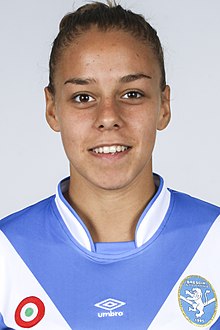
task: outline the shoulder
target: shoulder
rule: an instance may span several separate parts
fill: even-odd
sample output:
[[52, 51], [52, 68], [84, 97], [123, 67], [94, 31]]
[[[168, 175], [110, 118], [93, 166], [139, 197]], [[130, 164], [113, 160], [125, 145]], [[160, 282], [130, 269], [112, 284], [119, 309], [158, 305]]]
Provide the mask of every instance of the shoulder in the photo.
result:
[[203, 218], [207, 217], [210, 218], [215, 218], [219, 216], [220, 214], [220, 207], [218, 206], [205, 201], [194, 197], [188, 194], [169, 189], [171, 193], [171, 197], [173, 200], [174, 207], [175, 207], [182, 212], [186, 214], [196, 215], [198, 216], [199, 215]]
[[25, 208], [6, 217], [1, 220], [0, 221], [0, 230], [3, 230], [8, 227], [14, 227], [14, 226], [18, 228], [20, 224], [30, 220], [33, 219], [37, 220], [47, 213], [49, 213], [51, 208], [51, 204], [54, 202], [55, 196], [53, 195], [32, 205]]

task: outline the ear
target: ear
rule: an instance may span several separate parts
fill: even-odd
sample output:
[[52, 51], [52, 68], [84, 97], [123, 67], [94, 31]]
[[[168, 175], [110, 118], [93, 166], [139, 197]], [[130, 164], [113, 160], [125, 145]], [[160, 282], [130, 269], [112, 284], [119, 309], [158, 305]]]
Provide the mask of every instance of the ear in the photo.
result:
[[54, 96], [48, 88], [49, 87], [45, 87], [44, 92], [45, 92], [46, 108], [46, 118], [47, 122], [52, 129], [56, 132], [58, 132], [60, 131], [60, 127], [56, 112], [56, 110]]
[[171, 118], [170, 101], [170, 88], [167, 84], [165, 88], [166, 89], [162, 92], [161, 107], [160, 112], [158, 117], [157, 128], [158, 130], [162, 130], [166, 128], [169, 123]]

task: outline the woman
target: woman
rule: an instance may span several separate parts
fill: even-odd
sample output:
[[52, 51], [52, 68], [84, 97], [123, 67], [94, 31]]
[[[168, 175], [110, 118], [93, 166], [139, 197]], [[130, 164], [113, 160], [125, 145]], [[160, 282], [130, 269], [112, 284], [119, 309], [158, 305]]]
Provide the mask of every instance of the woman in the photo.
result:
[[216, 233], [219, 226], [219, 208], [186, 195], [167, 189], [163, 179], [152, 172], [152, 156], [157, 130], [164, 130], [170, 121], [170, 88], [166, 84], [162, 47], [155, 30], [140, 16], [119, 6], [111, 4], [93, 3], [84, 6], [64, 17], [60, 24], [60, 31], [54, 42], [50, 59], [50, 84], [45, 88], [47, 121], [53, 130], [61, 133], [63, 143], [70, 165], [70, 178], [65, 179], [58, 185], [57, 194], [1, 221], [1, 264], [0, 329], [109, 329], [192, 329], [201, 325], [206, 329], [218, 329], [217, 297], [220, 291], [219, 277], [220, 267], [215, 265], [219, 243]]

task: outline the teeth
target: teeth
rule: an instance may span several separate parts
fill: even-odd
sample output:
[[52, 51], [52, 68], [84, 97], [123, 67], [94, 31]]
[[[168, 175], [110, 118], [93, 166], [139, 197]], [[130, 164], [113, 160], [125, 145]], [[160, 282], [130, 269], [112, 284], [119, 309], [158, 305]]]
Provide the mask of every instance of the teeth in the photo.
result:
[[111, 153], [115, 153], [117, 151], [117, 147], [115, 146], [110, 146], [109, 149], [110, 154]]
[[96, 148], [95, 147], [92, 151], [98, 154], [99, 153], [109, 154], [109, 153], [113, 154], [117, 152], [122, 152], [128, 149], [128, 147], [126, 146], [116, 146], [112, 145], [114, 146], [107, 146]]
[[103, 147], [103, 152], [106, 154], [110, 152], [110, 147]]

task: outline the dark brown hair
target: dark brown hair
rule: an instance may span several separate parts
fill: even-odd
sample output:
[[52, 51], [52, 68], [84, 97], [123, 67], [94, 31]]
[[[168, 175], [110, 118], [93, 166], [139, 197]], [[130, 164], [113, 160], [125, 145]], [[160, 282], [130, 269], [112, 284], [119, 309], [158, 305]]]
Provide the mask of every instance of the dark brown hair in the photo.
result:
[[85, 5], [79, 8], [74, 12], [69, 13], [63, 17], [60, 23], [59, 32], [53, 43], [49, 64], [49, 82], [48, 89], [53, 94], [55, 93], [54, 82], [54, 73], [58, 62], [62, 55], [62, 51], [66, 49], [72, 42], [84, 32], [89, 30], [93, 26], [97, 26], [98, 29], [102, 31], [106, 31], [114, 29], [118, 30], [122, 30], [129, 33], [141, 41], [147, 44], [152, 50], [159, 64], [161, 72], [161, 90], [163, 91], [166, 85], [165, 71], [164, 66], [164, 59], [162, 47], [156, 31], [144, 18], [144, 17], [129, 10], [127, 10], [118, 5], [113, 1], [107, 1], [107, 4], [96, 2]]

